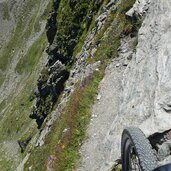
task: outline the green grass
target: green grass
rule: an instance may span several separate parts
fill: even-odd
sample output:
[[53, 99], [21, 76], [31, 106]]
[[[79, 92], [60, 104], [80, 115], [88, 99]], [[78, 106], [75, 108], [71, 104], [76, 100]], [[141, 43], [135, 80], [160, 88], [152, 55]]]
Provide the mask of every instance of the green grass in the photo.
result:
[[7, 67], [7, 66], [9, 63], [12, 57], [13, 49], [15, 49], [16, 46], [22, 43], [18, 43], [20, 29], [18, 32], [17, 29], [19, 28], [16, 28], [14, 32], [13, 34], [12, 32], [12, 36], [10, 40], [5, 47], [0, 55], [0, 61], [1, 59], [0, 67], [2, 71], [5, 71]]
[[0, 168], [1, 170], [10, 171], [11, 170], [11, 166], [12, 162], [10, 161], [6, 161], [4, 157], [2, 158], [1, 159], [0, 164]]
[[[102, 10], [103, 6], [105, 6], [108, 2], [108, 0], [103, 0], [101, 5], [98, 9], [95, 16], [93, 17], [90, 25], [88, 28], [89, 29], [84, 29], [84, 30], [81, 36], [79, 37], [78, 42], [74, 48], [73, 55], [75, 58], [76, 56], [79, 52], [80, 52], [82, 47], [84, 43], [84, 41], [90, 31], [93, 31], [91, 30], [95, 27], [96, 23], [95, 18], [99, 15]], [[94, 5], [92, 4], [91, 4], [92, 6]]]
[[[18, 89], [15, 90], [20, 92], [18, 92], [18, 94], [15, 92], [6, 100], [1, 103], [0, 106], [2, 105], [1, 110], [5, 107], [7, 107], [2, 115], [2, 113], [1, 112], [0, 123], [0, 143], [9, 142], [16, 142], [21, 139], [22, 140], [26, 140], [30, 135], [32, 136], [34, 135], [36, 130], [37, 130], [37, 126], [36, 124], [32, 124], [33, 121], [28, 116], [31, 110], [30, 108], [32, 104], [33, 103], [29, 101], [29, 97], [32, 91], [32, 86], [33, 88], [35, 84], [33, 84], [33, 83], [35, 79], [33, 75], [29, 75], [31, 76], [26, 76], [22, 83], [21, 81], [20, 87], [22, 84], [23, 88], [19, 87], [19, 91]], [[8, 156], [9, 154], [4, 155], [4, 151], [6, 151], [6, 148], [5, 150], [3, 145], [0, 151], [0, 155], [5, 157], [1, 157], [0, 164], [0, 170], [7, 170], [12, 171], [10, 170], [15, 170], [17, 163], [14, 163], [18, 160], [21, 160], [22, 155], [21, 154], [19, 149], [18, 154], [19, 155], [15, 156], [16, 160], [12, 160], [12, 155]]]
[[49, 13], [53, 11], [53, 2], [54, 1], [50, 0], [45, 10], [41, 16], [40, 17], [41, 22], [43, 20], [47, 20], [47, 17], [51, 14]]
[[119, 164], [115, 166], [112, 170], [113, 171], [122, 171], [122, 167], [121, 164]]
[[[103, 2], [104, 1], [100, 2], [97, 0], [90, 0], [89, 2], [86, 0], [79, 0], [75, 5], [73, 0], [73, 2], [66, 0], [62, 0], [64, 1], [60, 1], [56, 22], [57, 20], [57, 33], [54, 40], [58, 45], [59, 50], [64, 57], [71, 56], [73, 56], [73, 53], [76, 45], [79, 50], [82, 44], [81, 39], [85, 40], [84, 39], [86, 34], [89, 30], [89, 29], [92, 24], [93, 19], [95, 16], [99, 11], [101, 6], [102, 6]], [[79, 48], [78, 48], [78, 44], [80, 44]], [[74, 56], [76, 55], [74, 52]], [[90, 14], [93, 13], [94, 15]]]
[[16, 67], [16, 71], [20, 74], [32, 72], [32, 70], [36, 65], [38, 63], [41, 56], [47, 44], [46, 37], [45, 33], [42, 33], [42, 34], [32, 45], [28, 50], [26, 55], [22, 57], [21, 58]]
[[[35, 78], [33, 77], [35, 76], [31, 75], [26, 77], [24, 81], [20, 83], [24, 85], [17, 96], [13, 97], [9, 97], [9, 98], [6, 102], [6, 104], [10, 102], [11, 103], [4, 113], [3, 117], [0, 121], [0, 133], [1, 131], [0, 137], [1, 141], [6, 140], [11, 140], [19, 138], [23, 134], [24, 130], [27, 130], [28, 126], [32, 120], [28, 116], [31, 111], [30, 106], [31, 108], [32, 103], [33, 102], [29, 101], [30, 94], [32, 93], [33, 89], [36, 83], [33, 83]], [[32, 87], [33, 87], [33, 88], [29, 88]]]

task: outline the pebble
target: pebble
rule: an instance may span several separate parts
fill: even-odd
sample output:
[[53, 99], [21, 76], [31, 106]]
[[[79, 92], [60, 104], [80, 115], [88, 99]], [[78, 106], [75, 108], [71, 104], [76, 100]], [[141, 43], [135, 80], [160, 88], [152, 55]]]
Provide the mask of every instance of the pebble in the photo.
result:
[[66, 127], [63, 131], [63, 133], [67, 132], [68, 130]]
[[117, 65], [116, 63], [116, 67], [119, 67], [120, 66], [119, 62]]
[[97, 98], [97, 100], [100, 100], [101, 99], [101, 95], [98, 95]]
[[170, 155], [170, 149], [168, 144], [167, 143], [163, 143], [163, 144], [159, 146], [158, 152], [158, 156], [159, 160], [165, 160], [163, 159]]
[[124, 62], [123, 66], [127, 66], [129, 64], [125, 63]]
[[93, 114], [92, 117], [93, 118], [97, 118], [97, 115]]

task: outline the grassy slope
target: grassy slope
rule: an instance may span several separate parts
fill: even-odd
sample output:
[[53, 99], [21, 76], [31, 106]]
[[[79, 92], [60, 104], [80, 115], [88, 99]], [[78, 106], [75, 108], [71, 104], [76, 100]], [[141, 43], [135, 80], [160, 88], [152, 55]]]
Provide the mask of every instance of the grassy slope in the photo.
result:
[[[0, 66], [1, 70], [5, 71], [7, 68], [7, 67], [13, 56], [13, 49], [16, 51], [22, 48], [23, 42], [24, 44], [24, 39], [28, 39], [28, 38], [30, 35], [32, 29], [33, 28], [29, 26], [29, 24], [28, 24], [31, 18], [30, 13], [28, 12], [32, 11], [34, 14], [35, 12], [34, 10], [37, 10], [38, 6], [38, 1], [35, 1], [35, 8], [33, 9], [33, 0], [29, 2], [30, 3], [25, 4], [21, 11], [20, 12], [19, 16], [16, 16], [17, 20], [16, 28], [15, 28], [13, 33], [12, 34], [11, 38], [3, 50], [2, 54], [0, 55], [0, 59], [1, 61]], [[27, 31], [27, 27], [28, 25], [28, 30]], [[20, 16], [24, 15], [23, 16], [23, 17]], [[24, 19], [27, 18], [27, 20]]]
[[54, 42], [57, 43], [59, 47], [59, 51], [64, 55], [64, 57], [68, 55], [72, 55], [74, 47], [79, 45], [80, 48], [79, 48], [73, 52], [75, 56], [80, 49], [83, 42], [87, 34], [95, 23], [94, 20], [95, 15], [101, 10], [102, 4], [106, 4], [107, 2], [106, 0], [102, 0], [102, 2], [99, 2], [99, 0], [89, 0], [91, 1], [83, 0], [78, 0], [76, 4], [77, 5], [71, 5], [69, 0], [65, 0], [61, 1], [59, 6], [57, 18], [56, 17], [57, 25], [57, 31]]
[[[31, 165], [33, 170], [40, 171], [46, 170], [47, 165], [51, 167], [57, 171], [68, 171], [73, 169], [77, 160], [79, 157], [78, 151], [82, 142], [86, 136], [86, 128], [90, 118], [91, 106], [93, 105], [95, 96], [96, 96], [98, 89], [98, 85], [102, 78], [103, 78], [105, 69], [111, 58], [117, 57], [117, 50], [120, 44], [120, 38], [125, 34], [129, 35], [134, 28], [136, 23], [129, 21], [125, 18], [125, 12], [132, 7], [135, 0], [127, 0], [126, 2], [123, 0], [119, 6], [117, 11], [112, 13], [109, 17], [107, 21], [103, 30], [97, 35], [96, 40], [101, 39], [104, 33], [109, 26], [111, 26], [108, 36], [102, 39], [101, 44], [96, 53], [94, 58], [89, 58], [87, 62], [89, 63], [93, 63], [96, 61], [101, 60], [100, 72], [94, 72], [92, 79], [88, 79], [85, 86], [83, 90], [78, 84], [76, 89], [72, 95], [70, 100], [68, 104], [62, 113], [60, 117], [53, 126], [51, 131], [47, 137], [44, 145], [40, 148], [35, 148], [25, 166], [26, 171]], [[68, 127], [68, 131], [63, 134], [63, 130]], [[54, 163], [51, 165], [47, 163]], [[82, 43], [83, 42], [77, 42]]]
[[[4, 81], [5, 77], [6, 70], [8, 69], [10, 63], [15, 55], [23, 49], [24, 50], [25, 49], [25, 45], [31, 35], [32, 34], [36, 32], [40, 31], [40, 22], [43, 20], [47, 19], [48, 14], [52, 7], [51, 8], [52, 5], [51, 0], [48, 6], [45, 10], [43, 14], [40, 15], [38, 12], [41, 7], [41, 0], [30, 0], [24, 2], [23, 6], [19, 8], [15, 15], [16, 25], [15, 29], [14, 29], [10, 38], [5, 45], [2, 50], [2, 52], [0, 55], [0, 71], [1, 69], [0, 76], [0, 87]], [[38, 52], [41, 47], [39, 46], [41, 45], [37, 45], [37, 47], [30, 47], [29, 51], [25, 56], [21, 57], [21, 60], [17, 67], [17, 71], [18, 69], [20, 73], [23, 67], [23, 70], [28, 68], [24, 66], [20, 66], [18, 66], [23, 64], [21, 63], [26, 61], [26, 60], [22, 58], [28, 58], [32, 60], [29, 64], [29, 66], [28, 70], [31, 69], [32, 65], [36, 65], [36, 63], [40, 57], [41, 50]], [[44, 40], [39, 40], [37, 41], [42, 41], [41, 43], [45, 42], [46, 38], [44, 35]], [[29, 54], [31, 50], [34, 50], [34, 54]], [[36, 56], [37, 61], [34, 60], [36, 59], [33, 59], [33, 55]], [[32, 55], [31, 58], [27, 56]], [[37, 48], [37, 53], [36, 51]]]
[[[1, 147], [0, 154], [0, 170], [15, 170], [16, 162], [14, 159], [13, 152], [9, 153], [4, 153], [3, 147], [3, 142], [16, 142], [21, 139], [27, 139], [35, 133], [37, 129], [37, 125], [29, 118], [30, 108], [32, 104], [31, 98], [33, 91], [36, 86], [37, 79], [39, 70], [38, 65], [40, 59], [44, 50], [47, 45], [47, 39], [45, 33], [42, 33], [30, 47], [27, 51], [25, 48], [27, 41], [35, 32], [40, 31], [40, 26], [39, 21], [41, 21], [48, 17], [49, 11], [51, 8], [51, 2], [42, 14], [38, 12], [41, 7], [41, 0], [31, 0], [29, 1], [25, 1], [25, 4], [21, 8], [15, 15], [17, 23], [16, 27], [12, 34], [11, 38], [5, 46], [0, 56], [0, 67], [3, 74], [0, 75], [0, 85], [4, 80], [4, 76], [13, 58], [17, 54], [21, 54], [24, 56], [19, 56], [20, 58], [19, 62], [17, 65], [16, 71], [21, 75], [21, 80], [16, 90], [4, 101], [0, 105], [1, 106], [0, 111], [4, 113], [0, 117], [0, 143]], [[18, 148], [18, 153], [14, 158], [20, 158], [23, 156]], [[21, 53], [22, 49], [26, 51], [27, 54]]]
[[21, 58], [16, 67], [16, 71], [20, 74], [27, 73], [31, 72], [33, 68], [37, 65], [42, 54], [47, 44], [46, 40], [46, 36], [45, 33], [42, 33], [42, 34], [32, 45], [28, 50], [25, 56]]

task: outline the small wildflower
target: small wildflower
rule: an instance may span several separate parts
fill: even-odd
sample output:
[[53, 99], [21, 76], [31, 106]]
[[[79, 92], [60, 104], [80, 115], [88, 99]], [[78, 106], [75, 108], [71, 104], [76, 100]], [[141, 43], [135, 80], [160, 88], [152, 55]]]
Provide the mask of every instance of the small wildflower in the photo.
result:
[[66, 148], [65, 147], [64, 143], [62, 146], [62, 149]]

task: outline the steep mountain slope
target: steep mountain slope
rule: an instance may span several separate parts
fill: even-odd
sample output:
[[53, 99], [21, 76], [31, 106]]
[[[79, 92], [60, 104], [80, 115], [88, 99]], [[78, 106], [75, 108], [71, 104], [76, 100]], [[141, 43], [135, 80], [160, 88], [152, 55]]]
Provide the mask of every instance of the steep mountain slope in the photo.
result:
[[[0, 170], [14, 170], [20, 162], [22, 156], [18, 142], [22, 137], [35, 127], [36, 129], [36, 124], [28, 116], [32, 103], [30, 100], [31, 95], [34, 89], [34, 85], [36, 85], [36, 81], [42, 65], [43, 60], [44, 62], [43, 52], [47, 44], [46, 37], [45, 32], [44, 34], [45, 29], [44, 29], [46, 22], [43, 18], [46, 14], [46, 9], [49, 2], [31, 1], [27, 2], [23, 1], [16, 1], [10, 0], [8, 1], [2, 1], [0, 5], [1, 9], [0, 11], [1, 15], [0, 29], [3, 36], [1, 36], [0, 63], [0, 86], [1, 84], [0, 93], [0, 110], [1, 114], [0, 125], [0, 130], [1, 134], [0, 139], [1, 148], [0, 152], [1, 156], [0, 166]], [[22, 74], [19, 70], [23, 70]], [[42, 57], [40, 60], [40, 55]]]
[[[0, 142], [2, 147], [1, 151], [0, 170], [15, 170], [18, 165], [18, 170], [23, 170], [25, 163], [30, 155], [31, 155], [25, 167], [26, 170], [31, 167], [45, 170], [46, 166], [41, 164], [46, 162], [49, 154], [53, 151], [53, 145], [47, 147], [52, 149], [50, 152], [47, 148], [42, 158], [44, 159], [39, 163], [39, 154], [35, 151], [40, 150], [41, 155], [43, 150], [41, 146], [44, 144], [45, 138], [50, 129], [57, 117], [56, 113], [61, 105], [57, 107], [61, 97], [61, 103], [67, 102], [69, 97], [78, 81], [87, 76], [84, 71], [94, 70], [97, 66], [96, 64], [88, 67], [83, 59], [86, 53], [83, 49], [80, 55], [78, 54], [84, 44], [90, 49], [84, 42], [85, 38], [88, 36], [87, 40], [90, 44], [91, 37], [98, 33], [102, 26], [105, 18], [101, 19], [96, 23], [95, 19], [102, 10], [102, 5], [107, 4], [107, 1], [83, 1], [79, 2], [73, 1], [42, 1], [40, 0], [27, 2], [23, 0], [14, 1], [10, 0], [8, 1], [1, 1], [1, 34], [6, 34], [6, 39], [2, 38], [1, 52], [0, 56], [1, 82], [0, 97], [1, 112], [0, 129], [1, 133]], [[65, 82], [69, 76], [69, 72], [72, 67], [72, 74], [62, 96], [61, 93], [65, 86]], [[30, 160], [36, 162], [35, 166], [30, 166]], [[96, 25], [94, 31], [88, 34]], [[51, 141], [53, 143], [57, 141], [55, 139]]]
[[56, 171], [72, 170], [91, 171], [100, 170], [105, 171], [114, 169], [120, 158], [120, 137], [124, 126], [132, 125], [141, 127], [149, 138], [154, 148], [160, 161], [170, 160], [170, 151], [165, 150], [166, 142], [170, 137], [170, 89], [169, 51], [170, 47], [170, 14], [169, 9], [171, 5], [169, 1], [149, 0], [53, 0], [6, 0], [0, 0], [0, 134], [0, 170], [15, 170]]

